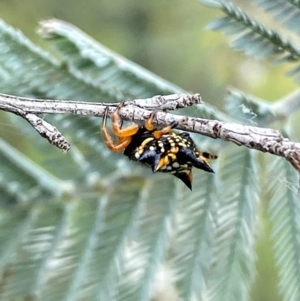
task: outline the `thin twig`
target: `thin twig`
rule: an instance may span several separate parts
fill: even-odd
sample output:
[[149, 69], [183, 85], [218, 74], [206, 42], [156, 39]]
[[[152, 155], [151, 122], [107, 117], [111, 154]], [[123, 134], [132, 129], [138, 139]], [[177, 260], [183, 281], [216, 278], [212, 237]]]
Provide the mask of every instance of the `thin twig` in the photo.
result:
[[[83, 115], [102, 116], [106, 107], [109, 106], [111, 113], [120, 104], [116, 103], [99, 103], [91, 102], [69, 101], [60, 100], [36, 99], [15, 96], [4, 94], [0, 94], [0, 109], [6, 111], [16, 113], [18, 114], [20, 110], [29, 113], [37, 114], [42, 113], [55, 113], [68, 114]], [[174, 110], [197, 104], [203, 103], [199, 94], [188, 95], [182, 94], [174, 94], [166, 96], [157, 96], [145, 99], [138, 99], [124, 102], [124, 106], [131, 105], [150, 110]]]
[[[43, 137], [47, 139], [51, 144], [57, 147], [63, 151], [63, 152], [67, 152], [70, 148], [70, 144], [69, 144], [64, 136], [59, 132], [57, 128], [39, 117], [34, 114], [30, 113], [16, 106], [3, 103], [4, 110], [13, 113], [22, 117], [33, 126], [38, 133]], [[11, 97], [6, 97], [6, 99], [10, 98]], [[2, 110], [1, 103], [0, 105], [0, 106]]]
[[65, 137], [57, 130], [57, 128], [52, 125], [34, 114], [25, 114], [23, 117], [33, 126], [42, 137], [46, 138], [49, 142], [55, 146], [56, 146], [64, 152], [66, 152], [70, 149], [70, 145], [67, 141]]
[[[198, 133], [216, 139], [218, 138], [223, 140], [232, 142], [238, 145], [284, 157], [300, 172], [300, 143], [291, 141], [283, 137], [279, 131], [273, 129], [242, 125], [240, 124], [176, 115], [159, 111], [156, 115], [156, 121], [158, 126], [165, 126], [169, 124], [174, 120], [179, 122], [178, 129]], [[97, 116], [103, 116], [105, 109], [108, 105], [110, 113], [114, 111], [119, 104], [113, 103], [95, 103], [68, 101], [47, 100], [33, 99], [0, 94], [0, 109], [20, 115], [20, 110], [26, 114], [53, 113], [71, 114]], [[202, 103], [199, 94], [193, 95], [173, 95], [165, 96], [157, 96], [144, 100], [136, 100], [125, 103], [120, 110], [121, 119], [141, 123], [148, 118], [153, 110], [161, 109], [160, 104], [165, 109], [175, 109], [195, 104]]]

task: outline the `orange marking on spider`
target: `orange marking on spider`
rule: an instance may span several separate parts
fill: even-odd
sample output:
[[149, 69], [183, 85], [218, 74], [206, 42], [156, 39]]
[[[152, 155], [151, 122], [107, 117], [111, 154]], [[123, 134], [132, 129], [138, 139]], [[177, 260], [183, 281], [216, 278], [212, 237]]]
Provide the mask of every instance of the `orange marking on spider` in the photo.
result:
[[168, 156], [164, 156], [166, 157], [161, 158], [158, 163], [156, 167], [155, 166], [155, 171], [160, 171], [158, 170], [162, 169], [162, 167], [167, 165], [169, 162]]

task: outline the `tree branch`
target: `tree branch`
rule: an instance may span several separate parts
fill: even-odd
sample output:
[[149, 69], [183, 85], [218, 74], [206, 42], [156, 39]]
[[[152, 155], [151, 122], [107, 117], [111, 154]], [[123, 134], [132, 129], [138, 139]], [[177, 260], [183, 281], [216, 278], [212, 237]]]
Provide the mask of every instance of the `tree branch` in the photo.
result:
[[[173, 121], [179, 121], [178, 129], [201, 134], [216, 139], [218, 138], [223, 140], [232, 142], [238, 145], [284, 157], [300, 172], [300, 143], [291, 141], [283, 137], [279, 131], [268, 128], [263, 128], [213, 120], [176, 115], [157, 110], [172, 110], [202, 103], [201, 98], [199, 94], [191, 95], [182, 95], [175, 94], [166, 96], [156, 96], [152, 98], [144, 99], [140, 99], [124, 102], [124, 106], [120, 110], [121, 119], [141, 123], [148, 118], [153, 110], [158, 111], [156, 115], [156, 122], [158, 126], [165, 126], [169, 124]], [[69, 101], [49, 100], [33, 99], [2, 94], [0, 94], [0, 109], [9, 112], [20, 115], [28, 120], [28, 114], [51, 113], [69, 114], [99, 116], [103, 116], [105, 108], [109, 106], [109, 113], [113, 113], [119, 103], [94, 103]], [[37, 129], [37, 125], [33, 122], [30, 123]], [[44, 129], [48, 127], [48, 124]]]
[[70, 148], [70, 144], [68, 143], [66, 139], [57, 129], [57, 128], [40, 118], [34, 114], [26, 114], [22, 115], [37, 131], [41, 136], [45, 138], [52, 144], [56, 146], [62, 150], [63, 152], [67, 152]]

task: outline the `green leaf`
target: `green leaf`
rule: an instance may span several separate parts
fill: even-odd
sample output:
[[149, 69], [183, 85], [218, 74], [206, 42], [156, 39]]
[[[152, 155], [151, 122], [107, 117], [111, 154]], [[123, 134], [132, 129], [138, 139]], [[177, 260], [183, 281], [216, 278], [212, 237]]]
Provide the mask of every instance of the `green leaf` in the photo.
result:
[[287, 0], [254, 0], [257, 4], [261, 6], [267, 13], [270, 13], [274, 14], [274, 20], [280, 22], [284, 25], [289, 29], [296, 32], [298, 34], [300, 33], [299, 26], [298, 26], [300, 19], [300, 10], [299, 12], [300, 5], [299, 1]]
[[273, 122], [278, 118], [272, 107], [265, 101], [262, 100], [253, 96], [244, 94], [243, 92], [237, 89], [231, 87], [229, 88], [225, 97], [226, 105], [226, 110], [229, 115], [239, 120], [243, 123], [255, 126], [265, 126]]
[[225, 31], [223, 32], [235, 36], [231, 46], [238, 50], [242, 51], [257, 58], [265, 58], [271, 56], [285, 55], [290, 54], [293, 58], [295, 60], [299, 61], [300, 55], [300, 50], [296, 44], [286, 39], [276, 30], [270, 29], [249, 15], [244, 11], [230, 2], [221, 1], [219, 7], [226, 16], [215, 21], [208, 25], [209, 29]]
[[45, 51], [39, 48], [29, 41], [21, 32], [14, 29], [1, 21], [0, 24], [0, 64], [6, 69], [8, 80], [4, 82], [0, 83], [1, 92], [25, 95], [38, 97], [53, 98], [82, 100], [86, 99], [93, 100], [97, 99], [108, 101], [111, 97], [106, 92], [101, 90], [101, 87], [95, 86], [83, 77], [78, 76], [70, 70], [65, 70], [64, 66]]
[[183, 300], [193, 300], [194, 296], [202, 296], [206, 288], [206, 282], [212, 262], [213, 256], [213, 248], [215, 241], [215, 226], [213, 218], [216, 214], [216, 205], [218, 200], [216, 180], [214, 175], [201, 172], [197, 172], [194, 182], [195, 191], [191, 194], [189, 191], [184, 191], [178, 204], [177, 209], [177, 223], [173, 225], [175, 229], [174, 237], [176, 237], [170, 252], [170, 258], [171, 266], [176, 272], [177, 286], [180, 292]]
[[275, 258], [277, 264], [279, 268], [279, 288], [284, 300], [298, 300], [300, 297], [300, 290], [298, 284], [300, 280], [300, 257], [299, 253], [300, 243], [299, 239], [300, 227], [300, 200], [298, 192], [298, 175], [290, 163], [280, 158], [269, 158], [267, 164], [269, 174], [271, 175], [271, 181], [268, 183], [271, 195], [269, 210], [272, 223], [272, 236], [274, 244]]
[[67, 186], [64, 182], [50, 174], [45, 170], [34, 162], [30, 160], [25, 156], [5, 142], [6, 141], [0, 139], [0, 159], [1, 163], [0, 178], [0, 189], [2, 197], [0, 200], [0, 206], [2, 202], [7, 205], [11, 205], [16, 202], [26, 202], [41, 198], [42, 196], [45, 200], [51, 197], [61, 195]]
[[227, 152], [221, 160], [226, 160], [221, 168], [217, 170], [221, 178], [218, 187], [219, 202], [216, 204], [217, 210], [215, 217], [216, 229], [216, 239], [213, 263], [213, 268], [209, 276], [208, 281], [209, 300], [236, 301], [245, 301], [249, 299], [249, 291], [255, 275], [255, 251], [256, 231], [258, 212], [258, 182], [253, 155], [252, 151], [235, 147], [231, 152]]
[[105, 85], [110, 89], [124, 93], [124, 97], [127, 95], [132, 97], [141, 98], [152, 97], [153, 95], [162, 94], [183, 93], [184, 90], [166, 81], [154, 74], [108, 49], [85, 34], [80, 30], [74, 26], [63, 21], [52, 19], [53, 20], [41, 21], [39, 30], [40, 34], [46, 38], [50, 39], [51, 43], [62, 56], [62, 60], [66, 63], [68, 67], [88, 78], [93, 82], [95, 86], [100, 85]]
[[[40, 34], [44, 37], [48, 38], [50, 42], [61, 55], [61, 64], [68, 66], [67, 70], [70, 70], [80, 78], [86, 78], [96, 86], [105, 88], [118, 98], [118, 101], [122, 101], [135, 98], [151, 97], [155, 95], [163, 95], [177, 93], [189, 93], [156, 75], [131, 61], [112, 51], [93, 39], [71, 24], [58, 20], [48, 20], [41, 22]], [[216, 109], [207, 104], [197, 106], [202, 117], [214, 119], [226, 120], [226, 116]], [[187, 108], [182, 111], [188, 113], [194, 112], [194, 109]]]

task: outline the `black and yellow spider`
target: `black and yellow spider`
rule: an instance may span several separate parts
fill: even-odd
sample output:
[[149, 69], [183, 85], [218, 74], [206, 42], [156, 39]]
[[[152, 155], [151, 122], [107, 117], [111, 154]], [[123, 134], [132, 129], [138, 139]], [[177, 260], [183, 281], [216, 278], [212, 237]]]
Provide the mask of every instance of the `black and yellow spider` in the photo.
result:
[[184, 182], [192, 190], [192, 166], [209, 172], [213, 172], [206, 159], [216, 159], [217, 157], [206, 152], [202, 152], [196, 148], [195, 143], [187, 132], [176, 133], [172, 130], [178, 125], [178, 122], [173, 122], [168, 126], [158, 130], [153, 123], [156, 112], [153, 112], [143, 126], [139, 126], [136, 124], [129, 125], [128, 127], [122, 128], [122, 122], [119, 113], [120, 105], [113, 113], [111, 117], [113, 131], [119, 140], [115, 143], [107, 130], [106, 125], [108, 111], [108, 107], [106, 108], [103, 119], [101, 130], [105, 142], [110, 150], [114, 152], [119, 152], [124, 150], [124, 155], [130, 159], [147, 165], [151, 167], [153, 172], [162, 172], [172, 174]]

